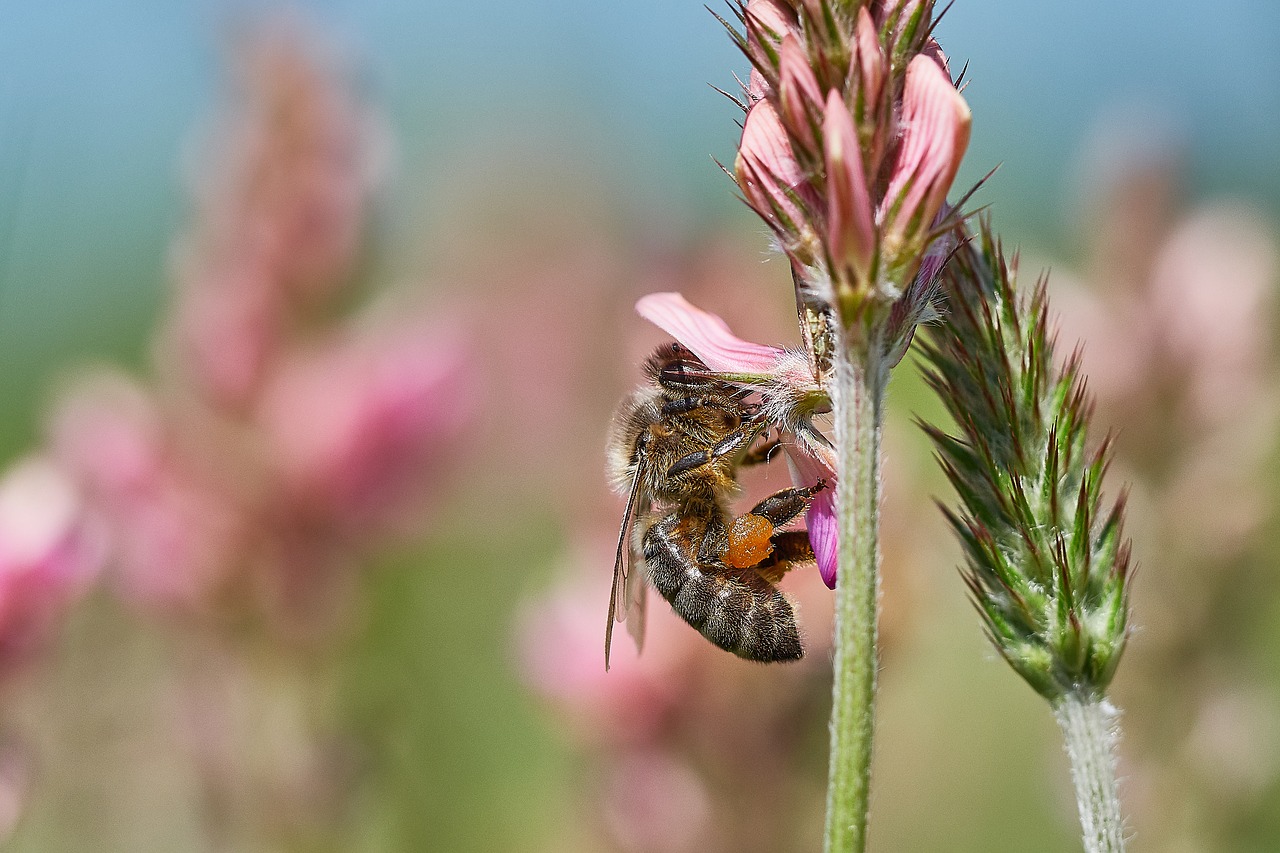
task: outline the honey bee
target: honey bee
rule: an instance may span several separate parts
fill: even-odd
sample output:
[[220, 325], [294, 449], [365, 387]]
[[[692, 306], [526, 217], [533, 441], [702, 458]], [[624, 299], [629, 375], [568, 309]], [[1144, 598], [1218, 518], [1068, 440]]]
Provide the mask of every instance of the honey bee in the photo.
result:
[[805, 530], [777, 530], [806, 511], [813, 495], [827, 486], [822, 480], [810, 488], [787, 488], [772, 494], [743, 515], [734, 516], [728, 506], [738, 487], [736, 476], [740, 466], [766, 462], [778, 446], [777, 440], [757, 443], [770, 428], [757, 407], [745, 402], [747, 392], [717, 378], [691, 351], [677, 343], [662, 345], [646, 363], [648, 382], [620, 403], [609, 442], [610, 469], [616, 486], [628, 495], [617, 546], [605, 641], [605, 661], [607, 670], [614, 622], [629, 619], [629, 630], [639, 646], [643, 641], [646, 579], [683, 619], [714, 644], [741, 657], [765, 663], [800, 659], [804, 652], [791, 603], [774, 583], [792, 563], [814, 559]]

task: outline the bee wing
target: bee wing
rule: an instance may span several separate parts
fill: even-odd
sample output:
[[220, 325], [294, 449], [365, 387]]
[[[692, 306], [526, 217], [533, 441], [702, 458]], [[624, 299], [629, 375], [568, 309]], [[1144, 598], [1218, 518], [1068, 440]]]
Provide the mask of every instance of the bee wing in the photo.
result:
[[605, 641], [605, 664], [608, 671], [614, 622], [625, 621], [630, 614], [632, 622], [628, 627], [629, 632], [636, 641], [638, 649], [643, 640], [644, 620], [646, 606], [644, 572], [633, 569], [643, 559], [635, 553], [632, 531], [636, 518], [648, 513], [651, 502], [641, 487], [647, 461], [643, 448], [637, 448], [635, 468], [621, 525], [614, 566]]
[[[623, 612], [627, 625], [628, 633], [633, 639], [639, 652], [643, 647], [647, 612], [647, 594], [648, 584], [643, 556], [639, 551], [637, 537], [629, 533], [627, 547], [629, 558], [625, 574], [625, 607]], [[647, 494], [638, 498], [632, 521], [633, 529], [635, 524], [635, 519], [646, 517], [651, 509], [651, 502]]]

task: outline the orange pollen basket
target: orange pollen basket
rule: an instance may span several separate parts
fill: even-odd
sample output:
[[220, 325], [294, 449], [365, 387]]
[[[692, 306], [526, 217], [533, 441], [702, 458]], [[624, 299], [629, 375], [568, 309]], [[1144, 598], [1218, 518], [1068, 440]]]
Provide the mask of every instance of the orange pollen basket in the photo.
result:
[[725, 565], [732, 568], [743, 569], [753, 567], [769, 556], [773, 549], [771, 538], [775, 527], [761, 515], [746, 514], [733, 519], [728, 532], [728, 549], [722, 560]]

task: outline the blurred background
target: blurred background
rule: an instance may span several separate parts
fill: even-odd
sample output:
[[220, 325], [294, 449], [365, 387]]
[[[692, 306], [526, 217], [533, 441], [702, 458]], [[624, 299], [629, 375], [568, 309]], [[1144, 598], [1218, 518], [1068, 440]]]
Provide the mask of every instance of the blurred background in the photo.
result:
[[[602, 444], [612, 410], [661, 336], [631, 312], [642, 293], [678, 289], [750, 340], [795, 343], [788, 273], [712, 158], [732, 163], [738, 110], [706, 84], [732, 89], [747, 64], [699, 2], [412, 3], [405, 0], [263, 4], [9, 0], [0, 19], [0, 484], [0, 831], [14, 850], [778, 851], [818, 849], [824, 804], [831, 597], [811, 571], [787, 578], [811, 649], [804, 663], [768, 669], [729, 658], [656, 605], [644, 656], [624, 646], [606, 678], [600, 652], [620, 506], [604, 484]], [[1137, 851], [1260, 851], [1280, 848], [1280, 603], [1275, 316], [1280, 208], [1280, 8], [1257, 0], [1201, 5], [1092, 0], [1019, 11], [990, 0], [960, 0], [937, 29], [954, 69], [967, 63], [974, 136], [958, 187], [1003, 164], [977, 197], [1022, 256], [1023, 282], [1050, 268], [1063, 357], [1082, 340], [1100, 428], [1118, 433], [1111, 489], [1130, 482], [1136, 631], [1114, 686], [1123, 715], [1122, 792]], [[894, 374], [886, 436], [883, 661], [871, 839], [874, 850], [1070, 851], [1079, 847], [1067, 766], [1048, 709], [988, 649], [955, 568], [959, 556], [930, 498], [950, 498], [910, 417], [939, 414], [908, 359]], [[764, 471], [747, 489], [778, 488], [786, 472]]]

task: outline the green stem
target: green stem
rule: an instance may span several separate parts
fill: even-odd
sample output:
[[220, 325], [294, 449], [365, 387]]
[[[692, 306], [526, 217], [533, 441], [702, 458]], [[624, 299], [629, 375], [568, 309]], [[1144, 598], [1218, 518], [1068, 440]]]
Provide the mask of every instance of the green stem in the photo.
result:
[[860, 853], [865, 850], [873, 731], [873, 709], [877, 668], [878, 548], [880, 439], [884, 378], [880, 341], [855, 338], [845, 329], [836, 346], [833, 403], [839, 465], [836, 496], [838, 517], [838, 578], [835, 609], [835, 638], [829, 776], [825, 846], [827, 853]]
[[1085, 853], [1124, 853], [1123, 824], [1118, 797], [1115, 746], [1118, 739], [1115, 710], [1104, 698], [1078, 695], [1073, 693], [1054, 703], [1054, 713], [1064, 736], [1065, 749], [1070, 759], [1072, 776], [1076, 792]]

